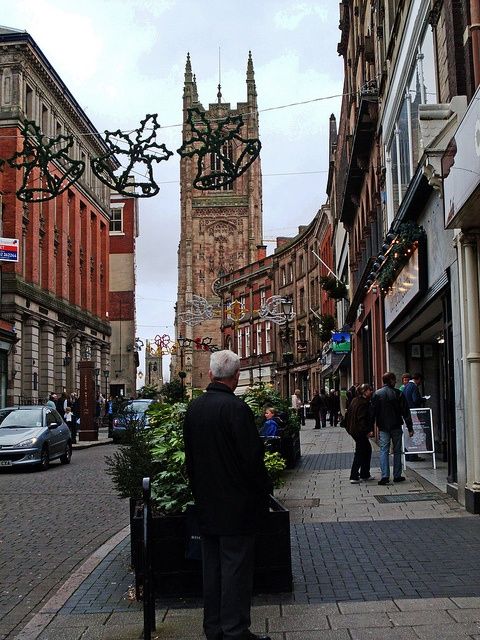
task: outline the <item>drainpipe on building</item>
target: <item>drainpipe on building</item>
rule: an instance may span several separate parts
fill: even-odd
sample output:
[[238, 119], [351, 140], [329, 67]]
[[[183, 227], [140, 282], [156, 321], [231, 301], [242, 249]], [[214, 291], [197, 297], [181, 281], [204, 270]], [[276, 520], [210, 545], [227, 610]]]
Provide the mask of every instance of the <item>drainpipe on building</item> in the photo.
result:
[[470, 26], [472, 45], [472, 50], [474, 74], [475, 90], [480, 84], [480, 0], [470, 0], [470, 10], [471, 22]]
[[462, 320], [464, 360], [466, 444], [467, 470], [465, 504], [468, 511], [475, 513], [480, 513], [480, 412], [477, 401], [480, 384], [480, 328], [478, 322], [478, 315], [480, 308], [478, 254], [480, 247], [480, 238], [479, 234], [464, 232], [460, 237], [458, 246], [460, 259], [461, 287], [463, 305]]

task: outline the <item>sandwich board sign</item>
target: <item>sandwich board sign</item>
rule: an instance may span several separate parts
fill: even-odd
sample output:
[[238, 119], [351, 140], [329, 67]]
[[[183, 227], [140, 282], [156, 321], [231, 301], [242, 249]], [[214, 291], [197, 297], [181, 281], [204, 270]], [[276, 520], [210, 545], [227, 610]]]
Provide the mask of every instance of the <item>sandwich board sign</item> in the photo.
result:
[[18, 262], [19, 244], [19, 239], [5, 238], [0, 237], [0, 261], [13, 262]]
[[427, 453], [433, 454], [433, 468], [436, 468], [433, 427], [432, 412], [430, 408], [410, 408], [413, 426], [413, 437], [409, 436], [407, 428], [405, 424], [403, 426], [403, 456], [406, 453], [412, 454]]

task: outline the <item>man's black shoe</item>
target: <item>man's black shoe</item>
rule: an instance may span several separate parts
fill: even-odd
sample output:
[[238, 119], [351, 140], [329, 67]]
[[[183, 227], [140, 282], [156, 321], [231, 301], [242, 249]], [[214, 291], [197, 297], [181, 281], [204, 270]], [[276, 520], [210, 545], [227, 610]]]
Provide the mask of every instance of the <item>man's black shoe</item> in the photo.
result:
[[242, 636], [242, 640], [271, 640], [270, 636], [264, 635], [258, 635], [248, 631], [246, 635]]
[[389, 478], [380, 478], [382, 479], [378, 481], [378, 485], [385, 485], [389, 484]]
[[406, 481], [406, 478], [402, 476], [401, 476], [397, 478], [394, 478], [394, 482], [396, 483]]

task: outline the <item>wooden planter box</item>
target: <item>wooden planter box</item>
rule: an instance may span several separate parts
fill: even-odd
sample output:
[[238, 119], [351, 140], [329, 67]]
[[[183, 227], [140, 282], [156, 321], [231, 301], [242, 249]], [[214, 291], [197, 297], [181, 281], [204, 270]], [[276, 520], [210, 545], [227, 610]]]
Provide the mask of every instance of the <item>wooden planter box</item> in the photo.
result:
[[[153, 579], [156, 596], [200, 596], [202, 592], [201, 562], [185, 559], [185, 553], [187, 536], [186, 519], [185, 515], [153, 517], [151, 530], [152, 550]], [[257, 536], [256, 547], [254, 586], [255, 593], [269, 593], [290, 592], [292, 588], [292, 578], [289, 511], [270, 496], [270, 510], [264, 526]], [[132, 565], [135, 571], [137, 599], [141, 594], [141, 586], [143, 582], [142, 535], [142, 505], [132, 500], [130, 513]]]
[[299, 433], [295, 433], [297, 434], [283, 436], [281, 439], [281, 455], [286, 460], [286, 469], [292, 469], [296, 467], [300, 460], [301, 456], [300, 441], [300, 437]]

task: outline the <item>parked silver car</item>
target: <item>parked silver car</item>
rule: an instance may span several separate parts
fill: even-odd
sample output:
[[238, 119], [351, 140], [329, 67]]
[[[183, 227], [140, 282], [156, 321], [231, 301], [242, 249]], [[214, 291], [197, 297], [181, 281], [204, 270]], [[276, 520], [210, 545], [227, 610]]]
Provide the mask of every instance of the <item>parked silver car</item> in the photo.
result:
[[25, 465], [36, 465], [42, 470], [48, 469], [51, 460], [59, 459], [62, 464], [70, 463], [72, 452], [72, 440], [70, 430], [58, 412], [54, 409], [44, 406], [20, 406], [0, 409], [0, 468], [4, 468]]

